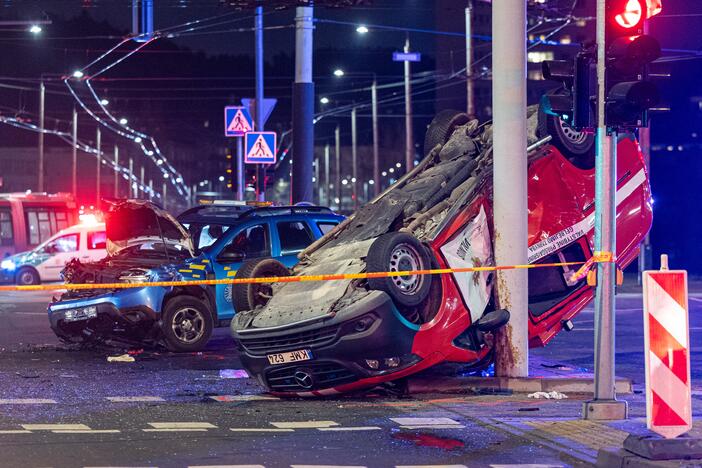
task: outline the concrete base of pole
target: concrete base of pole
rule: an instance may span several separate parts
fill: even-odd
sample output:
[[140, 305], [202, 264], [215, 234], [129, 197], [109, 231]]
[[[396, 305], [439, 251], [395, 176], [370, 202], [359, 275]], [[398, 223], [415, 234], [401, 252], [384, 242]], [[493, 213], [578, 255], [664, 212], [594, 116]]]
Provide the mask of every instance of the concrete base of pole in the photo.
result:
[[620, 467], [662, 468], [699, 466], [699, 463], [689, 461], [702, 459], [702, 439], [682, 436], [674, 439], [664, 439], [657, 435], [648, 435], [644, 436], [631, 434], [623, 442], [623, 448], [608, 448], [599, 450], [597, 460], [597, 466], [605, 468]]
[[582, 413], [583, 419], [599, 421], [614, 420], [623, 420], [628, 418], [628, 404], [626, 401], [610, 400], [591, 400], [583, 403], [583, 409]]
[[314, 83], [295, 83], [293, 87], [293, 126], [292, 203], [313, 202], [313, 183], [314, 133], [313, 119], [314, 113]]

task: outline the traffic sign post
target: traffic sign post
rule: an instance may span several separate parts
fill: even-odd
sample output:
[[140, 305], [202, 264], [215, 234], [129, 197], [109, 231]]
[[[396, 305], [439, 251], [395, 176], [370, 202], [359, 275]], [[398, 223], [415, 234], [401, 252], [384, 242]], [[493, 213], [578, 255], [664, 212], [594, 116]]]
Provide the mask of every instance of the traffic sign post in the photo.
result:
[[245, 137], [245, 162], [248, 164], [273, 164], [277, 162], [276, 153], [276, 141], [277, 137], [275, 132], [248, 132]]
[[225, 136], [230, 137], [239, 137], [243, 136], [247, 133], [253, 131], [254, 127], [252, 118], [247, 108], [242, 106], [226, 106], [224, 111], [225, 123]]
[[661, 271], [644, 271], [643, 276], [646, 383], [647, 427], [651, 430], [668, 439], [674, 438], [689, 431], [692, 427], [692, 411], [690, 369], [688, 303], [687, 292], [687, 272], [682, 270], [674, 271], [668, 270], [667, 257], [662, 256]]

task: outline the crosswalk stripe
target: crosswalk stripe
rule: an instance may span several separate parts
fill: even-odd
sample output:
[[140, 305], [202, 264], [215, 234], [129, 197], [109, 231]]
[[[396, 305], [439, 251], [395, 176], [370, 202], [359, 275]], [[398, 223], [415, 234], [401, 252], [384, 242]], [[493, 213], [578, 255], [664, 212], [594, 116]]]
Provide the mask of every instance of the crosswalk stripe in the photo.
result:
[[461, 423], [452, 419], [444, 417], [434, 418], [423, 418], [403, 417], [398, 418], [389, 418], [393, 421], [403, 426], [446, 426], [450, 425], [461, 426]]
[[563, 468], [565, 465], [541, 464], [491, 464], [489, 468]]
[[294, 432], [294, 429], [284, 428], [230, 428], [229, 430], [233, 432]]
[[221, 402], [228, 402], [251, 401], [260, 401], [279, 400], [279, 398], [270, 396], [260, 395], [218, 395], [214, 396], [210, 396], [210, 398], [216, 401]]
[[106, 397], [108, 401], [115, 402], [161, 402], [165, 401], [164, 398], [157, 396], [113, 396], [109, 397]]
[[153, 428], [151, 429], [147, 428], [141, 430], [144, 432], [207, 432], [207, 429], [197, 428]]
[[396, 468], [469, 468], [465, 465], [397, 465]]
[[0, 434], [31, 434], [32, 432], [28, 430], [0, 430]]
[[375, 426], [360, 426], [356, 427], [321, 427], [316, 430], [323, 431], [364, 431], [381, 430], [381, 427]]
[[50, 432], [60, 434], [105, 434], [120, 433], [120, 430], [112, 429], [104, 429], [100, 430], [96, 429], [92, 429], [88, 430], [54, 430]]
[[187, 468], [265, 468], [265, 466], [263, 465], [191, 465]]
[[465, 426], [461, 424], [453, 424], [449, 425], [404, 425], [399, 428], [411, 430], [424, 429], [453, 429], [464, 428]]
[[18, 398], [14, 399], [0, 399], [0, 405], [26, 404], [56, 404], [57, 402], [52, 399], [23, 399]]
[[151, 422], [147, 424], [156, 429], [215, 429], [218, 427], [210, 423], [204, 422]]
[[339, 426], [339, 424], [333, 421], [301, 421], [297, 422], [271, 422], [272, 425], [278, 428], [287, 428], [291, 429], [304, 428], [324, 428], [328, 427]]
[[291, 465], [291, 468], [366, 468], [365, 466], [361, 466], [355, 465], [357, 466], [343, 465]]
[[22, 424], [21, 426], [25, 429], [31, 431], [45, 431], [68, 430], [91, 430], [91, 428], [86, 425], [82, 424]]

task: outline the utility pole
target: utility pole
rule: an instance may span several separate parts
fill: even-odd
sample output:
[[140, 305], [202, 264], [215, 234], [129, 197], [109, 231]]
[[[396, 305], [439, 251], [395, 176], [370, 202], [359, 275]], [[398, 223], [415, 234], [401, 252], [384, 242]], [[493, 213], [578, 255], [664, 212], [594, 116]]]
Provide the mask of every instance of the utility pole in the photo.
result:
[[[608, 133], [605, 116], [606, 88], [606, 0], [597, 0], [597, 63], [598, 103], [595, 172], [595, 251], [610, 253], [616, 253], [616, 149], [617, 139], [616, 132]], [[616, 266], [614, 262], [597, 263], [596, 270], [595, 313], [594, 321], [595, 343], [595, 390], [593, 400], [583, 402], [583, 415], [585, 419], [602, 420], [625, 419], [628, 412], [627, 401], [616, 401], [614, 364], [615, 326], [615, 290]]]
[[237, 199], [241, 201], [245, 201], [245, 172], [243, 150], [243, 137], [236, 137], [236, 169]]
[[99, 125], [96, 132], [97, 163], [96, 172], [96, 208], [100, 208], [101, 192], [101, 161], [102, 157], [101, 146], [101, 133]]
[[341, 180], [341, 150], [340, 131], [340, 127], [337, 125], [335, 129], [335, 188], [337, 203], [337, 209], [341, 210], [342, 205]]
[[44, 192], [44, 141], [45, 119], [45, 86], [42, 80], [40, 84], [39, 120], [38, 152], [38, 192]]
[[373, 146], [373, 170], [374, 192], [374, 196], [378, 196], [380, 192], [380, 174], [379, 151], [378, 111], [377, 86], [377, 80], [374, 74], [374, 77], [371, 89], [372, 105], [372, 124]]
[[[256, 85], [255, 89], [256, 101], [255, 105], [256, 115], [255, 130], [260, 132], [264, 130], [263, 119], [264, 81], [264, 59], [263, 36], [263, 7], [257, 6], [255, 12], [255, 63]], [[256, 164], [256, 196], [258, 201], [265, 201], [265, 187], [264, 182], [265, 174], [265, 170], [262, 164]]]
[[313, 46], [313, 7], [297, 7], [295, 20], [296, 36], [295, 69], [295, 82], [293, 88], [293, 170], [292, 199], [293, 203], [309, 201], [313, 198], [312, 183], [312, 167], [314, 148], [314, 84], [312, 80]]
[[466, 72], [467, 94], [467, 115], [471, 118], [475, 118], [474, 86], [472, 72], [473, 54], [472, 23], [473, 9], [472, 0], [468, 0], [468, 4], [465, 10], [466, 32]]
[[[526, 76], [526, 2], [522, 0], [494, 0], [492, 21], [493, 41], [493, 106], [494, 112], [493, 139], [494, 163], [493, 182], [494, 200], [495, 264], [500, 265], [527, 265], [528, 237], [527, 179]], [[497, 351], [495, 372], [498, 377], [528, 377], [528, 281], [527, 270], [518, 269], [496, 272], [498, 307], [509, 310], [511, 317], [506, 326], [499, 332], [495, 345]]]
[[326, 143], [324, 153], [324, 183], [325, 203], [327, 206], [331, 206], [330, 195], [330, 147], [329, 143]]
[[164, 210], [167, 210], [167, 182], [164, 181], [162, 185], [162, 206]]
[[119, 166], [119, 149], [116, 144], [114, 147], [114, 197], [115, 199], [119, 198], [119, 177], [120, 173]]
[[322, 189], [320, 177], [320, 158], [316, 157], [314, 161], [314, 179], [317, 190], [317, 204], [321, 206], [322, 193]]
[[[404, 79], [405, 101], [405, 120], [406, 140], [405, 169], [407, 174], [413, 168], [414, 154], [413, 124], [411, 94], [411, 65], [410, 61], [406, 60], [404, 62]], [[410, 44], [409, 35], [407, 35], [404, 47], [404, 53], [410, 53]]]
[[[142, 195], [146, 195], [145, 184], [145, 170], [144, 166], [141, 166], [140, 171], [140, 187], [142, 191]], [[138, 192], [139, 186], [137, 189], [137, 198], [138, 196]]]
[[358, 168], [357, 147], [357, 111], [356, 107], [353, 107], [351, 113], [351, 126], [352, 148], [352, 199], [354, 212], [358, 207], [358, 193], [357, 191], [358, 175], [357, 166]]
[[74, 107], [72, 117], [72, 172], [71, 181], [72, 193], [75, 201], [77, 198], [77, 159], [78, 143], [77, 139], [78, 125], [78, 115], [76, 110]]
[[129, 185], [128, 198], [138, 198], [134, 195], [135, 189], [133, 188], [134, 182], [134, 172], [133, 159], [129, 157]]
[[148, 188], [149, 197], [149, 201], [152, 201], [153, 197], [153, 180], [151, 179], [149, 179]]

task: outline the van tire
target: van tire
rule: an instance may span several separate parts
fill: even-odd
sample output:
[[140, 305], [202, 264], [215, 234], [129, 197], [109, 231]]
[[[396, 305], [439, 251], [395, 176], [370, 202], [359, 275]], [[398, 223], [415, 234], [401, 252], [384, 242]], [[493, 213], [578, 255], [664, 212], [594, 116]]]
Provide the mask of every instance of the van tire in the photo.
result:
[[36, 285], [41, 283], [41, 281], [38, 272], [34, 268], [28, 267], [23, 267], [16, 273], [15, 280], [16, 284], [24, 286], [31, 285]]

